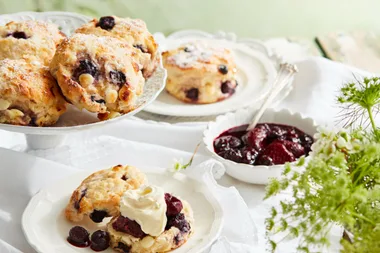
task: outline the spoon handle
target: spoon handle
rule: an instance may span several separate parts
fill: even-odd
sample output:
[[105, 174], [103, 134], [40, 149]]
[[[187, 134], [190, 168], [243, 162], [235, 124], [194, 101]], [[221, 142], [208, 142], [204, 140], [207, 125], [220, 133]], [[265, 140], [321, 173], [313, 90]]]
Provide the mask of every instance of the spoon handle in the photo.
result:
[[280, 63], [280, 68], [278, 73], [275, 79], [273, 86], [271, 90], [265, 99], [257, 113], [255, 115], [247, 129], [248, 131], [253, 129], [256, 125], [265, 111], [268, 106], [270, 105], [273, 100], [279, 93], [289, 82], [290, 80], [298, 70], [296, 66], [292, 64], [288, 63], [282, 63], [281, 65]]

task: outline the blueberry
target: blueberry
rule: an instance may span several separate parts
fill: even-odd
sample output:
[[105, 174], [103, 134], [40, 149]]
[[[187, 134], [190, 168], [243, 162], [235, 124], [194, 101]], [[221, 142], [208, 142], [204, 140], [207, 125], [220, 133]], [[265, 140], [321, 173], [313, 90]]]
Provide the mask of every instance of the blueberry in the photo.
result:
[[105, 104], [106, 103], [104, 99], [96, 99], [96, 97], [97, 96], [91, 95], [90, 99], [91, 97], [91, 101], [99, 103], [101, 103]]
[[86, 195], [87, 189], [86, 189], [82, 191], [81, 194], [80, 198], [74, 203], [74, 205], [75, 209], [79, 210], [80, 208], [80, 203], [84, 196]]
[[123, 251], [123, 253], [129, 253], [131, 248], [131, 247], [123, 243], [119, 242], [117, 247], [115, 247]]
[[222, 74], [224, 75], [228, 73], [228, 67], [225, 65], [219, 65], [218, 67], [218, 71]]
[[167, 230], [171, 228], [173, 226], [177, 228], [182, 232], [188, 232], [190, 229], [190, 224], [187, 222], [183, 213], [180, 213], [175, 216], [172, 216], [168, 217], [168, 219], [166, 227]]
[[105, 211], [94, 210], [90, 215], [91, 220], [95, 222], [96, 223], [98, 223], [102, 222], [104, 218], [108, 216], [108, 213]]
[[108, 232], [100, 230], [98, 230], [92, 234], [91, 237], [91, 249], [95, 251], [102, 251], [108, 248], [110, 243], [110, 236]]
[[81, 60], [79, 63], [79, 65], [76, 69], [74, 75], [75, 78], [78, 79], [80, 75], [85, 74], [89, 74], [94, 77], [96, 77], [98, 70], [96, 65], [93, 61], [86, 59], [85, 60]]
[[21, 32], [17, 31], [13, 33], [12, 32], [11, 36], [17, 39], [26, 39], [28, 38], [25, 33], [26, 32]]
[[148, 53], [148, 49], [144, 46], [141, 44], [132, 45], [135, 46], [133, 47], [140, 49], [140, 51], [144, 53]]
[[116, 84], [120, 86], [124, 85], [126, 82], [126, 77], [124, 73], [120, 71], [110, 71], [109, 75], [112, 83]]
[[183, 240], [184, 239], [181, 233], [179, 233], [174, 237], [174, 241], [175, 245], [179, 245]]
[[186, 97], [194, 101], [198, 100], [199, 94], [199, 90], [197, 88], [193, 88], [186, 91]]
[[185, 46], [184, 51], [188, 53], [192, 52], [191, 48], [187, 47], [186, 48]]
[[221, 86], [221, 90], [223, 94], [232, 94], [236, 91], [235, 90], [232, 86], [232, 83], [230, 81], [226, 81], [222, 83]]
[[111, 30], [115, 25], [115, 19], [111, 16], [104, 16], [106, 17], [101, 17], [99, 21], [96, 26], [100, 26], [102, 29], [107, 30]]
[[120, 178], [125, 181], [129, 179], [128, 178], [126, 175], [124, 175]]

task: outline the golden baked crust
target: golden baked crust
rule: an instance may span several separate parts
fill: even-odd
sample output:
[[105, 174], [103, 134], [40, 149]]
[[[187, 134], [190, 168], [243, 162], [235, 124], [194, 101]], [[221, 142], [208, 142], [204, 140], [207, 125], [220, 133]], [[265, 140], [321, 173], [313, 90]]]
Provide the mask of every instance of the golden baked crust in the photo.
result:
[[138, 188], [147, 181], [145, 175], [138, 169], [132, 166], [126, 166], [118, 165], [109, 169], [99, 171], [94, 173], [85, 179], [78, 188], [74, 191], [68, 204], [65, 210], [65, 215], [68, 220], [74, 222], [79, 222], [86, 216], [90, 216], [95, 211], [103, 211], [107, 214], [106, 217], [115, 216], [119, 215], [119, 206], [120, 198], [126, 190]]
[[[139, 19], [121, 18], [114, 16], [101, 17], [100, 20], [94, 19], [88, 23], [80, 27], [75, 31], [76, 33], [91, 34], [98, 36], [110, 36], [122, 40], [139, 49], [144, 56], [139, 59], [143, 60], [140, 62], [143, 66], [143, 74], [145, 78], [150, 77], [154, 72], [159, 62], [158, 46], [154, 38], [147, 28], [145, 22]], [[102, 22], [108, 22], [103, 26]]]
[[126, 252], [119, 247], [119, 243], [126, 245], [129, 249], [129, 253], [159, 253], [168, 252], [177, 248], [184, 244], [191, 236], [194, 232], [193, 226], [194, 222], [193, 212], [189, 204], [185, 201], [181, 200], [183, 204], [183, 209], [180, 213], [184, 214], [186, 220], [190, 226], [190, 230], [186, 231], [181, 231], [177, 228], [173, 226], [158, 236], [154, 237], [148, 235], [141, 239], [132, 236], [126, 233], [121, 232], [117, 231], [113, 228], [112, 223], [119, 217], [114, 217], [107, 225], [107, 229], [110, 235], [110, 246], [115, 250], [123, 253]]
[[52, 61], [50, 66], [51, 74], [56, 78], [64, 96], [74, 105], [80, 109], [84, 108], [91, 112], [104, 113], [115, 112], [126, 113], [134, 109], [135, 99], [142, 93], [145, 82], [138, 63], [140, 55], [137, 49], [130, 46], [126, 43], [111, 37], [98, 37], [94, 35], [79, 34], [75, 34], [71, 37], [60, 44]]
[[8, 58], [11, 59], [24, 59], [28, 61], [41, 61], [43, 64], [48, 65], [53, 57], [57, 46], [66, 36], [60, 31], [56, 25], [39, 21], [27, 20], [29, 21], [13, 22], [14, 21], [8, 23], [4, 26], [0, 26], [0, 60]]
[[168, 76], [166, 85], [166, 89], [171, 95], [184, 102], [198, 104], [203, 104], [212, 103], [223, 100], [234, 94], [237, 85], [236, 76], [236, 66], [232, 52], [228, 49], [224, 48], [216, 48], [201, 42], [192, 42], [172, 50], [167, 51], [163, 53], [163, 63], [168, 72]]
[[53, 125], [66, 110], [66, 103], [57, 85], [55, 80], [50, 74], [48, 68], [38, 64], [32, 64], [28, 63], [24, 60], [14, 60], [6, 59], [0, 61], [0, 123], [20, 125], [43, 126]]

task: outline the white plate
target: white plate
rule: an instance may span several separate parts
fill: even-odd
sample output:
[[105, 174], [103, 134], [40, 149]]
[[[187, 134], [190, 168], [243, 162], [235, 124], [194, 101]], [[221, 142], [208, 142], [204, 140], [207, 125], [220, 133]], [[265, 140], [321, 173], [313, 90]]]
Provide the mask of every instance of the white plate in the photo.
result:
[[166, 38], [161, 34], [155, 34], [161, 51], [178, 47], [180, 45], [187, 42], [201, 39], [213, 45], [229, 48], [234, 53], [238, 71], [237, 79], [239, 84], [235, 94], [228, 99], [215, 103], [198, 105], [185, 103], [178, 100], [164, 91], [160, 95], [153, 103], [143, 110], [148, 112], [165, 115], [186, 117], [207, 116], [221, 114], [257, 104], [263, 99], [270, 89], [277, 72], [277, 70], [274, 62], [265, 46], [254, 40], [249, 40], [237, 41], [235, 36], [223, 34], [212, 35], [204, 32], [191, 30], [192, 31], [182, 31], [171, 35]]
[[[40, 127], [18, 126], [4, 124], [0, 124], [0, 129], [34, 135], [60, 135], [75, 131], [86, 130], [90, 128], [102, 126], [114, 122], [120, 121], [133, 115], [140, 111], [154, 100], [164, 88], [166, 77], [166, 71], [163, 67], [161, 63], [152, 77], [148, 79], [144, 87], [144, 93], [140, 96], [136, 102], [136, 109], [122, 116], [109, 120], [101, 121], [97, 118], [97, 114], [88, 112], [84, 110], [80, 111], [73, 106], [69, 106], [68, 111], [62, 115], [59, 121], [53, 127]], [[57, 24], [66, 35], [70, 35], [76, 28], [88, 22], [92, 18], [78, 14], [66, 12], [43, 12], [39, 13], [35, 12], [23, 12], [19, 13], [0, 15], [0, 26], [10, 21], [29, 20], [40, 20]]]
[[[22, 227], [25, 235], [29, 243], [37, 252], [44, 253], [57, 253], [94, 252], [88, 248], [84, 249], [71, 246], [66, 240], [69, 230], [75, 225], [67, 221], [64, 216], [63, 211], [70, 198], [72, 191], [92, 172], [86, 171], [74, 175], [62, 181], [40, 191], [32, 198], [24, 212], [22, 219]], [[194, 229], [195, 233], [183, 246], [171, 252], [175, 253], [200, 253], [211, 246], [216, 239], [220, 235], [223, 223], [223, 213], [219, 203], [207, 186], [184, 175], [178, 173], [174, 175], [165, 169], [155, 168], [143, 168], [142, 170], [146, 173], [150, 182], [164, 187], [165, 191], [170, 192], [188, 201], [192, 207], [194, 211], [195, 224]], [[105, 223], [97, 225], [89, 222], [78, 223], [85, 226], [92, 233]], [[109, 249], [103, 252], [116, 252]]]

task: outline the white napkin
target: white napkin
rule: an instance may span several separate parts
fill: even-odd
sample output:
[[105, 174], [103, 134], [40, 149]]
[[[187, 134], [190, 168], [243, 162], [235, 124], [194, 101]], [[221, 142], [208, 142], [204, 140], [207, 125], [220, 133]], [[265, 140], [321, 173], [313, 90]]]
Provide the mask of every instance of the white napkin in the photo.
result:
[[[30, 199], [39, 189], [48, 185], [55, 181], [65, 177], [76, 171], [75, 169], [49, 161], [42, 161], [42, 159], [32, 156], [0, 148], [0, 159], [3, 163], [0, 167], [0, 253], [21, 253], [19, 252], [30, 253], [35, 252], [28, 244], [25, 239], [21, 227], [21, 218], [23, 211]], [[26, 163], [28, 166], [24, 167]]]
[[355, 80], [355, 77], [369, 76], [373, 76], [373, 74], [340, 63], [334, 62], [324, 58], [318, 57], [310, 57], [309, 59], [296, 63], [299, 71], [295, 77], [293, 85], [294, 87], [292, 91], [276, 108], [286, 108], [292, 111], [299, 112], [314, 119], [320, 124], [335, 125], [338, 123], [338, 116], [340, 109], [337, 105], [336, 98], [340, 88], [344, 83]]

